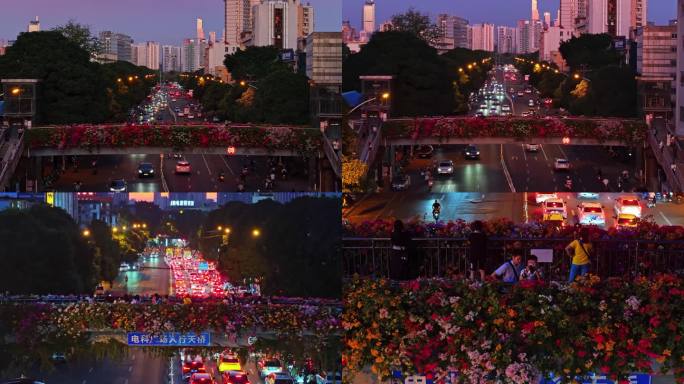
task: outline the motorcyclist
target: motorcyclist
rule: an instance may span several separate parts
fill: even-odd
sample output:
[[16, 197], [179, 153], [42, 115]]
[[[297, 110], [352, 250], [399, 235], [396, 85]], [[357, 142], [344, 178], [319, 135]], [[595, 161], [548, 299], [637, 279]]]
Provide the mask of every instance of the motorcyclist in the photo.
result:
[[219, 174], [219, 181], [224, 181], [225, 179], [225, 174], [222, 170]]
[[433, 204], [432, 206], [433, 210], [433, 212], [440, 212], [441, 210], [441, 205], [437, 199], [436, 199]]
[[572, 178], [571, 180], [570, 176], [566, 176], [565, 185], [566, 189], [571, 190], [572, 188]]

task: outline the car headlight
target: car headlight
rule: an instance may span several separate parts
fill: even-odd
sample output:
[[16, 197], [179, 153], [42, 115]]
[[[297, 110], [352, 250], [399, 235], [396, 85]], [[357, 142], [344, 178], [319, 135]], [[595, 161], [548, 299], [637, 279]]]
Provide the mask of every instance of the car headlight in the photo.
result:
[[481, 155], [480, 154], [479, 150], [478, 152], [476, 152], [477, 155]]
[[140, 173], [144, 172], [142, 170], [138, 170], [139, 174]]
[[154, 173], [154, 169], [152, 169], [151, 168], [150, 173]]

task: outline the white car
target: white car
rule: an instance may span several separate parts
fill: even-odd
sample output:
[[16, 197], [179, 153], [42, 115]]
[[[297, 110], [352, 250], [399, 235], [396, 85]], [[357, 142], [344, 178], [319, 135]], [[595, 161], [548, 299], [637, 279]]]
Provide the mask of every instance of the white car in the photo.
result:
[[506, 104], [501, 107], [502, 111], [510, 111], [510, 106]]
[[560, 213], [564, 219], [567, 219], [567, 209], [566, 204], [563, 199], [557, 198], [549, 198], [542, 203], [542, 208], [544, 217], [553, 213]]
[[559, 171], [568, 171], [570, 168], [570, 162], [566, 159], [560, 158], [556, 158], [554, 162], [554, 170]]
[[526, 151], [531, 152], [538, 152], [539, 148], [540, 150], [540, 145], [538, 144], [525, 144], [524, 147]]
[[584, 225], [590, 225], [605, 226], [605, 213], [603, 207], [600, 203], [596, 202], [584, 202], [578, 205], [577, 214], [577, 223]]
[[556, 193], [537, 193], [535, 197], [535, 200], [537, 204], [541, 204], [547, 200], [550, 199], [557, 199], [558, 197]]
[[445, 161], [440, 161], [437, 168], [437, 173], [440, 175], [452, 175], [454, 171], [454, 165], [452, 160], [443, 160]]
[[638, 218], [642, 218], [642, 208], [640, 203], [637, 197], [631, 196], [624, 196], [617, 199], [614, 206], [615, 214], [617, 217], [621, 214], [629, 214], [633, 215]]
[[534, 107], [535, 105], [535, 104], [534, 100], [530, 99], [528, 102], [528, 106], [530, 107]]

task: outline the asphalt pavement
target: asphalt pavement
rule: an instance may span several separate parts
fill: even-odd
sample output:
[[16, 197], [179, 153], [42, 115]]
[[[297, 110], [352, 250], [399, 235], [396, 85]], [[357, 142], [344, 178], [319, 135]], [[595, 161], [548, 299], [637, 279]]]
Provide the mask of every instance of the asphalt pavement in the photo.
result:
[[[403, 220], [420, 219], [433, 222], [432, 205], [436, 199], [441, 203], [441, 221], [462, 219], [468, 221], [507, 218], [519, 223], [538, 221], [542, 219], [542, 209], [535, 201], [536, 193], [425, 193], [397, 192], [371, 195], [358, 201], [343, 212], [343, 217], [353, 223], [386, 218], [395, 218]], [[599, 193], [597, 199], [580, 199], [576, 193], [557, 193], [558, 197], [566, 201], [568, 212], [567, 224], [574, 224], [577, 205], [583, 201], [598, 201], [604, 206], [606, 225], [610, 228], [614, 223], [614, 203], [619, 196], [637, 196], [633, 194]], [[684, 225], [684, 205], [673, 202], [660, 202], [653, 208], [648, 208], [642, 200], [643, 217], [651, 219], [661, 225]]]
[[[111, 292], [117, 295], [129, 294], [130, 295], [151, 295], [153, 294], [166, 295], [171, 293], [171, 276], [170, 269], [164, 260], [161, 254], [157, 259], [145, 259], [140, 269], [120, 272], [114, 282]], [[124, 281], [127, 276], [129, 281]]]

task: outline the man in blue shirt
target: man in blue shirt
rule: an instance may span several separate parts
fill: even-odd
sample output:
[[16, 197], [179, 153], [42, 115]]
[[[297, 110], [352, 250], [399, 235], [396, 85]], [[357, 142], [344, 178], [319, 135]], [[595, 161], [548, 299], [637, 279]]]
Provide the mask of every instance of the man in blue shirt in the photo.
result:
[[522, 269], [522, 256], [519, 254], [514, 254], [510, 260], [505, 262], [497, 269], [490, 275], [494, 278], [499, 279], [506, 283], [516, 283], [519, 281], [520, 273]]

